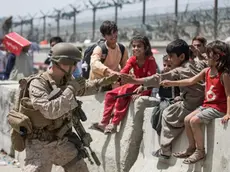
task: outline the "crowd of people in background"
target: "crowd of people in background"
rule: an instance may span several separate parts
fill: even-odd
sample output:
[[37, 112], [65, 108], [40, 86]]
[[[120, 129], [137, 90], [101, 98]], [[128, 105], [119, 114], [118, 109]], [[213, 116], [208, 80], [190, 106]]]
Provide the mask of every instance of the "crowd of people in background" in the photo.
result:
[[27, 77], [34, 73], [33, 58], [33, 51], [31, 48], [33, 47], [29, 46], [23, 47], [21, 53], [18, 55], [16, 55], [5, 48], [5, 47], [2, 42], [0, 45], [0, 80], [19, 80], [25, 77]]
[[8, 80], [11, 72], [14, 66], [15, 62], [15, 56], [16, 58], [15, 54], [11, 53], [4, 48], [3, 44], [1, 44], [0, 47], [1, 47], [0, 54], [0, 80]]
[[[106, 92], [102, 120], [92, 125], [94, 128], [107, 134], [116, 132], [116, 128], [126, 115], [130, 102], [133, 101], [137, 102], [135, 108], [135, 113], [144, 113], [144, 109], [151, 106], [155, 108], [151, 122], [153, 127], [157, 132], [160, 137], [160, 149], [153, 152], [153, 156], [160, 158], [167, 159], [172, 155], [178, 158], [185, 158], [184, 163], [189, 164], [195, 163], [205, 157], [204, 137], [201, 128], [201, 124], [207, 124], [216, 118], [223, 118], [222, 123], [227, 122], [230, 117], [230, 50], [229, 45], [221, 41], [214, 41], [209, 44], [203, 36], [197, 36], [193, 38], [190, 45], [183, 40], [179, 39], [173, 41], [167, 45], [166, 50], [167, 54], [162, 57], [163, 65], [163, 70], [157, 73], [159, 67], [157, 66], [154, 55], [151, 51], [151, 46], [147, 37], [142, 35], [135, 35], [131, 41], [130, 46], [132, 55], [129, 56], [127, 48], [123, 48], [117, 41], [118, 29], [116, 23], [109, 21], [104, 21], [100, 28], [101, 35], [103, 36], [104, 42], [94, 46], [90, 55], [90, 63], [86, 64], [84, 61], [86, 54], [84, 54], [82, 62], [78, 63], [73, 74], [75, 78], [80, 77], [83, 69], [83, 64], [90, 66], [89, 77], [90, 80], [97, 79], [116, 74], [121, 78], [115, 83], [101, 90]], [[30, 76], [33, 72], [33, 68], [28, 51], [29, 49], [24, 49], [20, 56], [17, 57], [0, 46], [0, 77], [2, 80], [9, 79], [17, 80], [23, 76]], [[185, 128], [189, 143], [188, 148], [184, 151], [176, 153], [172, 153], [172, 143], [184, 129]], [[52, 47], [63, 41], [60, 37], [55, 37], [50, 40], [50, 45], [51, 49], [44, 64], [52, 65], [50, 58], [52, 55]]]

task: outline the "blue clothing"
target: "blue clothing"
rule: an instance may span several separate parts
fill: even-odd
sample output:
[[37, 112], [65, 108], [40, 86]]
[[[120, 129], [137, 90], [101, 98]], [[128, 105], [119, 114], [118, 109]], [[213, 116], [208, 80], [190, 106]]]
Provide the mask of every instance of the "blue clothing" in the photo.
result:
[[15, 64], [15, 60], [16, 58], [15, 54], [11, 53], [10, 52], [7, 56], [7, 63], [5, 71], [0, 73], [0, 80], [5, 80], [9, 79], [10, 74]]
[[77, 78], [81, 76], [81, 74], [78, 68], [77, 67], [73, 73], [74, 78]]
[[82, 62], [78, 62], [77, 65], [77, 66], [74, 72], [73, 71], [73, 75], [76, 79], [77, 78], [82, 76], [82, 72], [81, 67]]

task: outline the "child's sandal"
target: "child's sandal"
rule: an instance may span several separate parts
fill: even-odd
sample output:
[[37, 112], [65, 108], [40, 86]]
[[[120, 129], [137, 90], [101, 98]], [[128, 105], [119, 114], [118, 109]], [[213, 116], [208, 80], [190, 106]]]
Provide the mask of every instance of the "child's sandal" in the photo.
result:
[[173, 153], [173, 156], [177, 158], [187, 158], [193, 154], [195, 152], [196, 148], [189, 148], [184, 151], [179, 152], [177, 153]]
[[105, 127], [104, 134], [111, 134], [116, 132], [116, 126], [112, 124], [109, 124]]
[[193, 164], [205, 158], [205, 149], [201, 150], [200, 149], [196, 149], [196, 150], [193, 154], [183, 161], [184, 164]]

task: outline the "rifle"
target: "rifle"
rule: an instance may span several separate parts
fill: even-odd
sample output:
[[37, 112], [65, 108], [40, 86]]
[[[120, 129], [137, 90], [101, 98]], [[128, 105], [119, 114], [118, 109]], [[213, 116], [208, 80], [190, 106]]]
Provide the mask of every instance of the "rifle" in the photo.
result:
[[[76, 100], [78, 104], [78, 107], [75, 108], [73, 112], [73, 124], [74, 128], [76, 131], [78, 136], [83, 144], [83, 154], [85, 154], [85, 158], [87, 157], [91, 164], [94, 164], [95, 161], [96, 165], [100, 166], [101, 164], [95, 152], [91, 149], [90, 144], [93, 140], [90, 134], [86, 132], [81, 122], [82, 121], [86, 121], [87, 119], [87, 118], [84, 112], [81, 108], [82, 102], [78, 100]], [[86, 147], [90, 150], [92, 158], [93, 158], [94, 162], [92, 161], [88, 152], [86, 148], [84, 147]]]
[[[74, 143], [78, 150], [80, 155], [79, 158], [88, 158], [89, 162], [93, 165], [95, 161], [96, 165], [100, 166], [101, 164], [95, 152], [91, 149], [90, 144], [93, 141], [91, 135], [85, 131], [85, 130], [81, 122], [81, 121], [85, 121], [88, 119], [87, 118], [84, 112], [81, 107], [82, 104], [83, 103], [75, 98], [76, 101], [78, 105], [78, 107], [77, 107], [73, 110], [72, 117], [73, 126], [77, 134], [73, 133], [74, 134], [70, 135], [69, 140], [70, 142]], [[62, 138], [67, 132], [67, 131], [72, 127], [67, 124], [60, 128], [56, 135], [60, 138]], [[49, 100], [52, 100], [60, 96], [62, 92], [60, 88], [55, 88], [53, 90], [48, 97]], [[92, 160], [90, 156], [86, 147], [90, 150], [92, 158], [93, 158], [94, 162]]]

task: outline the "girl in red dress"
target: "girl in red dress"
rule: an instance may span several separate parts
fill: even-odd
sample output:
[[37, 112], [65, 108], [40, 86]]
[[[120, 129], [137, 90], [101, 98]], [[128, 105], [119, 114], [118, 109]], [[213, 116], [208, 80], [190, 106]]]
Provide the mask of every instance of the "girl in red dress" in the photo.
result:
[[[129, 105], [130, 101], [132, 100], [132, 96], [117, 98], [116, 100], [115, 96], [126, 94], [126, 93], [139, 92], [140, 87], [138, 85], [130, 84], [126, 84], [109, 91], [106, 93], [105, 98], [103, 118], [101, 122], [94, 125], [97, 128], [108, 133], [114, 132], [116, 129], [116, 127], [125, 116], [127, 112]], [[133, 74], [136, 78], [140, 78], [150, 76], [156, 73], [156, 64], [155, 60], [151, 51], [151, 46], [149, 41], [147, 37], [143, 36], [136, 36], [131, 40], [130, 44], [132, 47], [133, 56], [128, 59], [126, 66], [122, 69], [120, 73], [130, 73], [133, 69]], [[147, 90], [143, 92], [138, 96], [146, 95], [150, 95], [152, 90]], [[113, 118], [112, 116], [113, 113]]]
[[182, 163], [189, 164], [195, 163], [205, 157], [204, 139], [204, 135], [201, 128], [202, 124], [207, 124], [214, 119], [223, 117], [222, 119], [222, 123], [226, 123], [230, 117], [230, 50], [229, 46], [225, 43], [220, 41], [214, 41], [207, 45], [208, 63], [209, 67], [200, 72], [198, 75], [192, 78], [178, 81], [162, 81], [162, 85], [167, 87], [170, 86], [187, 86], [192, 85], [202, 80], [204, 80], [206, 84], [205, 86], [206, 92], [205, 99], [202, 106], [190, 114], [185, 118], [185, 128], [189, 144], [188, 148], [184, 151], [172, 154], [178, 158], [186, 158]]

